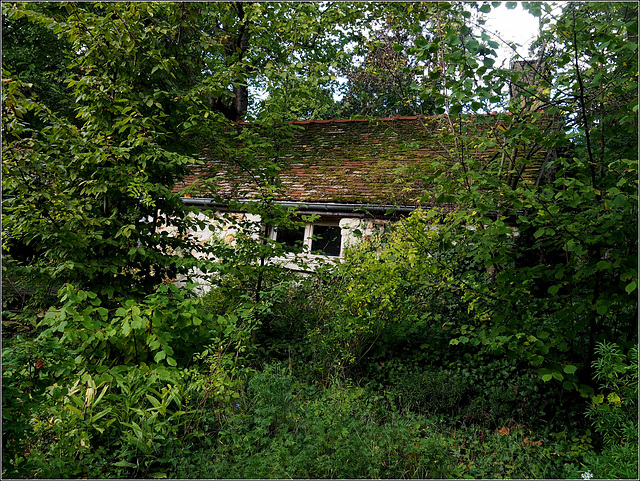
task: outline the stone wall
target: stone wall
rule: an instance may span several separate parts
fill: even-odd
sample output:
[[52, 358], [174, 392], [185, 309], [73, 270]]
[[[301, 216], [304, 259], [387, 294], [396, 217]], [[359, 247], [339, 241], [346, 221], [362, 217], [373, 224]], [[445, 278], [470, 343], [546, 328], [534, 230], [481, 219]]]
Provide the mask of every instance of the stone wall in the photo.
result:
[[[209, 246], [214, 240], [221, 240], [231, 245], [235, 245], [238, 234], [243, 230], [257, 241], [260, 237], [262, 228], [260, 215], [244, 213], [230, 213], [204, 212], [190, 215], [203, 223], [204, 228], [199, 228], [191, 232], [201, 247]], [[341, 252], [367, 238], [382, 230], [389, 221], [348, 217], [344, 217], [339, 220], [339, 226], [341, 230]], [[306, 269], [311, 271], [319, 265], [329, 262], [339, 262], [338, 258], [332, 258], [318, 255], [306, 254], [304, 258], [306, 262]], [[191, 277], [202, 286], [199, 289], [200, 293], [206, 293], [210, 288], [211, 283], [210, 276], [200, 271], [192, 272]], [[300, 271], [299, 266], [292, 262], [292, 258], [273, 258], [270, 262], [277, 262], [290, 269]], [[205, 253], [198, 251], [193, 254], [202, 259]], [[177, 285], [185, 285], [185, 278], [177, 280]], [[176, 228], [166, 228], [167, 232], [172, 233]]]

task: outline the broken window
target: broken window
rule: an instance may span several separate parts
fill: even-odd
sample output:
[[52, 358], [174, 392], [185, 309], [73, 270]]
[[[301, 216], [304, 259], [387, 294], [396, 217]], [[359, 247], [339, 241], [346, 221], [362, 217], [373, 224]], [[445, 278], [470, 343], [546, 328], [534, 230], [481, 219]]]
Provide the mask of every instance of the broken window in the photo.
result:
[[271, 237], [279, 242], [290, 248], [300, 248], [304, 244], [305, 234], [305, 227], [291, 229], [279, 227], [275, 233], [275, 237]]
[[312, 234], [311, 253], [330, 256], [340, 256], [341, 250], [341, 229], [339, 226], [321, 225], [313, 225]]
[[284, 245], [286, 250], [292, 252], [299, 252], [300, 247], [304, 247], [305, 251], [312, 254], [339, 257], [341, 254], [342, 240], [341, 229], [338, 224], [328, 223], [323, 223], [319, 224], [308, 224], [304, 227], [296, 228], [289, 228], [279, 227], [270, 229], [269, 234], [269, 238], [278, 242]]

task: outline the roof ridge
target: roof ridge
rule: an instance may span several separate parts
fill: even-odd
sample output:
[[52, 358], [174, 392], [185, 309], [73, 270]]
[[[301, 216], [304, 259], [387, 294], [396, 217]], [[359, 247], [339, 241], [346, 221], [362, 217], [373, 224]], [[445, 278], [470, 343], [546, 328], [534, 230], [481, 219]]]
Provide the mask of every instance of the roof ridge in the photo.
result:
[[[412, 121], [424, 119], [431, 119], [444, 118], [448, 115], [444, 112], [443, 114], [429, 115], [420, 114], [411, 116], [407, 116], [397, 115], [393, 117], [368, 117], [344, 119], [335, 118], [329, 119], [313, 119], [301, 120], [299, 119], [286, 121], [288, 123], [298, 125], [320, 124], [337, 123], [344, 123], [367, 122], [377, 121], [388, 122], [402, 120]], [[476, 114], [469, 114], [467, 115], [480, 116], [491, 116], [496, 115], [500, 112], [493, 111], [488, 113]], [[250, 125], [256, 122], [242, 120], [237, 123], [243, 125]], [[503, 114], [512, 115], [511, 112], [502, 112]]]
[[414, 120], [430, 118], [437, 118], [443, 115], [436, 115], [428, 116], [421, 114], [418, 115], [410, 116], [403, 116], [399, 115], [392, 117], [368, 117], [344, 119], [335, 118], [329, 119], [318, 119], [296, 120], [289, 121], [290, 123], [297, 124], [302, 124], [304, 125], [314, 123], [320, 124], [331, 123], [346, 123], [359, 122], [382, 121], [409, 120]]

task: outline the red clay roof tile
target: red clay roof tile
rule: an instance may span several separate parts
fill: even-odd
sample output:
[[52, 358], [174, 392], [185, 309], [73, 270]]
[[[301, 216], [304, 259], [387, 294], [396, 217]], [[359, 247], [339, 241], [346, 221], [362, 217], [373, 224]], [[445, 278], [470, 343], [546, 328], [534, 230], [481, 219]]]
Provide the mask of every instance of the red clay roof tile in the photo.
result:
[[[281, 200], [300, 202], [387, 204], [417, 205], [420, 198], [428, 198], [429, 188], [415, 173], [432, 171], [434, 162], [450, 162], [446, 147], [433, 134], [449, 128], [441, 116], [423, 117], [410, 116], [370, 120], [366, 119], [341, 120], [343, 119], [293, 121], [299, 128], [294, 132], [290, 145], [278, 152], [282, 187], [277, 195]], [[259, 189], [254, 180], [243, 167], [223, 158], [214, 158], [213, 149], [203, 148], [201, 157], [206, 165], [194, 165], [191, 173], [173, 191], [179, 191], [191, 186], [202, 176], [215, 177], [219, 196], [229, 199], [246, 200], [257, 197]], [[489, 159], [493, 154], [492, 150], [467, 152], [478, 160]], [[212, 197], [211, 193], [201, 192], [201, 196]]]

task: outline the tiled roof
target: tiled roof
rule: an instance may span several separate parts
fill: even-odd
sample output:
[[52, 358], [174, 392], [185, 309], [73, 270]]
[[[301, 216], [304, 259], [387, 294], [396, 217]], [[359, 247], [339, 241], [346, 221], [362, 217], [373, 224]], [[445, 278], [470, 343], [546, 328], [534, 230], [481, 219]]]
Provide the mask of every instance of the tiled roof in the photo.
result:
[[[447, 151], [453, 145], [446, 145], [436, 136], [449, 126], [443, 117], [396, 117], [373, 120], [316, 120], [292, 122], [297, 128], [289, 145], [278, 152], [282, 189], [275, 196], [282, 201], [306, 202], [416, 205], [421, 197], [429, 198], [429, 186], [414, 176], [416, 171], [431, 172], [435, 162], [446, 164], [452, 162]], [[200, 176], [214, 177], [220, 197], [228, 199], [247, 200], [257, 197], [258, 187], [242, 162], [215, 158], [212, 148], [204, 148], [202, 157], [206, 164], [193, 167], [192, 173], [176, 186], [176, 192], [192, 185]], [[470, 141], [464, 155], [480, 160], [488, 160], [494, 153], [490, 150], [478, 151]], [[474, 122], [474, 128], [490, 128], [490, 122]], [[213, 197], [201, 192], [201, 196]]]

